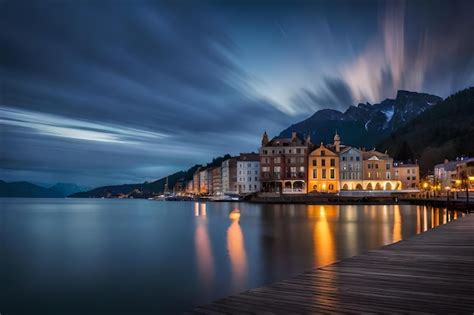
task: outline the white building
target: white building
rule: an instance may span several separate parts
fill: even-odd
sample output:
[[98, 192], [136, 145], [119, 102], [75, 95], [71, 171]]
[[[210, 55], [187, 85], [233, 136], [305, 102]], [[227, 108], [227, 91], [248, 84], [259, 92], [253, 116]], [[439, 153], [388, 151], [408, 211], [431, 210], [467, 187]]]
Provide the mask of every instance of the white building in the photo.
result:
[[260, 174], [260, 159], [258, 153], [241, 153], [237, 160], [237, 183], [238, 189], [240, 194], [246, 194], [260, 191], [260, 183], [259, 178]]

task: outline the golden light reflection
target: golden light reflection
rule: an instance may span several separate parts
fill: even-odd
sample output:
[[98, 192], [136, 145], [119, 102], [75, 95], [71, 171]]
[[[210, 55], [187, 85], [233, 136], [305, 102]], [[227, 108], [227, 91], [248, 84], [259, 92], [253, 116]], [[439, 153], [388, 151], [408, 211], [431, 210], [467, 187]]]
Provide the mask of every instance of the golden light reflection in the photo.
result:
[[428, 219], [427, 208], [428, 207], [424, 206], [423, 213], [423, 232], [427, 231], [428, 227]]
[[199, 203], [197, 202], [195, 202], [194, 207], [194, 212], [195, 216], [199, 216]]
[[206, 203], [201, 203], [201, 216], [205, 216], [207, 215], [206, 210]]
[[[231, 263], [232, 275], [232, 287], [238, 289], [242, 289], [245, 283], [247, 272], [247, 259], [244, 242], [244, 238], [242, 230], [239, 224], [240, 213], [234, 209], [229, 216], [232, 221], [231, 225], [227, 228], [227, 247]], [[235, 215], [231, 216], [233, 212]]]
[[[197, 226], [195, 232], [195, 247], [197, 262], [199, 277], [200, 281], [204, 284], [207, 289], [211, 290], [214, 279], [214, 260], [209, 236], [207, 218], [205, 217], [206, 213], [206, 209], [205, 204], [201, 204], [201, 216], [199, 217], [197, 219]], [[199, 216], [199, 202], [195, 206], [195, 215], [197, 210], [197, 215]]]
[[420, 234], [421, 232], [421, 212], [420, 207], [417, 207], [416, 212], [417, 221], [416, 222], [416, 234]]
[[394, 216], [393, 235], [393, 242], [396, 242], [401, 240], [402, 238], [402, 234], [401, 230], [402, 226], [402, 219], [400, 211], [400, 207], [399, 205], [395, 205], [394, 208]]
[[[336, 206], [327, 206], [329, 207], [320, 206], [319, 213], [320, 215], [316, 222], [314, 226], [313, 240], [314, 244], [315, 261], [317, 266], [322, 266], [327, 265], [335, 261], [336, 257], [335, 248], [335, 244], [332, 236], [327, 218], [328, 216], [333, 217], [336, 213]], [[315, 211], [316, 206], [309, 206], [309, 211]]]

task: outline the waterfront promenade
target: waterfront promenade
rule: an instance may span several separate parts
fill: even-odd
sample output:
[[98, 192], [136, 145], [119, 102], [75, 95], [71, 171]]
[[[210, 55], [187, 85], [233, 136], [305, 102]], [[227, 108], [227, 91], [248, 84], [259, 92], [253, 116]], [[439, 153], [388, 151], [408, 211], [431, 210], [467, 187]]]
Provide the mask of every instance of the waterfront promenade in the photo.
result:
[[405, 313], [409, 312], [428, 313], [461, 313], [472, 314], [474, 310], [474, 215], [466, 216], [408, 239], [377, 249], [304, 273], [293, 278], [250, 290], [195, 308], [192, 312], [209, 314], [228, 313], [314, 313], [329, 312], [352, 313], [382, 313], [390, 312]]

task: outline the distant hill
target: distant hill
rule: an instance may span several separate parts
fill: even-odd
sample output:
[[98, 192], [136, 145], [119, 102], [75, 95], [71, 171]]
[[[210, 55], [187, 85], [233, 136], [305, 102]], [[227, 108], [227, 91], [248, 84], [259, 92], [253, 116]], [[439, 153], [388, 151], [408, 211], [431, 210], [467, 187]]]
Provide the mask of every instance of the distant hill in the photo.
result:
[[461, 156], [474, 156], [474, 87], [470, 87], [451, 96], [429, 109], [425, 111], [417, 117], [392, 133], [378, 144], [377, 148], [389, 151], [390, 154], [398, 158], [405, 159], [408, 157], [419, 160], [421, 170], [425, 173], [433, 170], [434, 165], [440, 163], [445, 159], [454, 159]]
[[355, 146], [371, 148], [378, 143], [392, 132], [403, 126], [436, 104], [442, 101], [442, 98], [434, 95], [400, 90], [397, 93], [396, 99], [386, 99], [380, 103], [375, 104], [361, 103], [356, 106], [349, 107], [344, 113], [336, 110], [328, 109], [319, 110], [309, 118], [291, 126], [280, 133], [279, 137], [291, 137], [292, 131], [302, 135], [311, 135], [312, 143], [318, 143], [322, 141], [326, 143], [333, 141], [334, 134], [336, 130], [342, 135], [344, 143], [350, 144]]
[[[70, 197], [77, 198], [105, 198], [118, 197], [149, 198], [163, 193], [167, 177], [168, 179], [168, 186], [171, 191], [177, 182], [185, 182], [191, 180], [195, 171], [202, 166], [198, 165], [194, 165], [194, 166], [185, 171], [181, 171], [162, 178], [153, 182], [107, 186], [99, 187], [89, 191], [72, 194]], [[213, 159], [206, 167], [212, 167], [221, 165], [222, 161], [231, 157], [227, 153], [226, 155], [219, 157]]]
[[54, 198], [63, 197], [60, 193], [54, 190], [36, 185], [25, 181], [15, 182], [7, 182], [0, 180], [0, 197], [17, 197], [40, 198]]
[[71, 195], [75, 193], [86, 191], [92, 189], [87, 187], [82, 187], [72, 183], [56, 183], [56, 184], [50, 187], [49, 189], [55, 191], [64, 197]]

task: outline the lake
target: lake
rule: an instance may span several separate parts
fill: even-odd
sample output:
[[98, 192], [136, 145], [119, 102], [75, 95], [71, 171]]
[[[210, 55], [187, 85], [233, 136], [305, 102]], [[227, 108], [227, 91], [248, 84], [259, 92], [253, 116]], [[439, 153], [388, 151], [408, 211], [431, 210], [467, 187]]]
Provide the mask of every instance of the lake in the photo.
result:
[[[337, 206], [230, 203], [211, 203], [105, 199], [0, 199], [0, 314], [15, 310], [38, 313], [75, 311], [82, 312], [139, 312], [178, 313], [220, 297], [291, 277], [312, 268], [329, 264], [337, 260], [404, 239], [456, 218], [458, 214], [443, 210], [411, 205], [347, 205]], [[240, 216], [229, 214], [233, 209], [240, 209]]]

